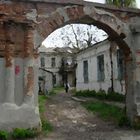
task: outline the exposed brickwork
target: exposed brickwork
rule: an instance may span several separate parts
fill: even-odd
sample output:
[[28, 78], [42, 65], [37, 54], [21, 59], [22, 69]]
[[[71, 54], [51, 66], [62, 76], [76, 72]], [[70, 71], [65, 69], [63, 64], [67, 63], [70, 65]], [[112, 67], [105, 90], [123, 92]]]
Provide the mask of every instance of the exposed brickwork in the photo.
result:
[[33, 67], [28, 67], [27, 81], [27, 94], [28, 96], [32, 96], [33, 92], [34, 82], [34, 72]]
[[14, 44], [7, 43], [5, 49], [5, 57], [6, 63], [6, 67], [9, 67], [13, 65], [12, 62], [12, 61], [14, 57]]
[[74, 20], [76, 20], [83, 17], [84, 15], [83, 6], [77, 6], [79, 7], [75, 6], [73, 7], [67, 8], [66, 10], [67, 16], [68, 14], [69, 19], [73, 21]]
[[33, 30], [29, 28], [30, 29], [26, 29], [25, 36], [25, 42], [24, 46], [25, 44], [24, 49], [24, 57], [28, 57], [33, 55], [33, 51], [34, 47], [33, 42]]
[[[22, 0], [22, 2], [18, 0], [9, 0], [7, 1], [1, 1], [0, 4], [0, 52], [0, 57], [5, 57], [6, 63], [6, 67], [12, 67], [12, 60], [16, 57], [20, 57], [20, 60], [23, 65], [24, 85], [23, 90], [24, 88], [25, 95], [32, 96], [33, 94], [35, 84], [34, 83], [35, 76], [34, 69], [34, 62], [31, 60], [38, 57], [37, 49], [34, 48], [34, 31], [36, 31], [41, 39], [46, 37], [56, 29], [65, 25], [69, 23], [78, 23], [93, 24], [100, 28], [104, 30], [109, 34], [109, 38], [114, 41], [115, 40], [119, 46], [125, 50], [125, 55], [131, 57], [126, 57], [127, 73], [127, 78], [126, 76], [127, 83], [126, 87], [130, 89], [130, 90], [127, 89], [128, 93], [127, 95], [129, 100], [127, 101], [128, 113], [131, 118], [137, 113], [130, 110], [134, 108], [137, 112], [137, 108], [133, 106], [136, 102], [131, 100], [135, 94], [140, 93], [137, 91], [134, 83], [140, 80], [140, 76], [134, 76], [135, 72], [140, 71], [136, 64], [137, 62], [139, 66], [139, 56], [136, 56], [133, 46], [134, 44], [138, 51], [139, 49], [139, 41], [135, 44], [132, 43], [135, 38], [131, 32], [130, 25], [135, 22], [139, 23], [140, 21], [139, 14], [140, 16], [140, 11], [138, 10], [124, 9], [112, 8], [108, 6], [100, 4], [94, 4], [86, 2], [71, 0], [66, 1], [62, 0], [46, 0], [46, 2], [41, 0]], [[14, 92], [14, 88], [13, 80], [9, 82], [9, 86], [12, 85], [9, 89], [8, 92], [13, 88], [13, 94]], [[12, 73], [11, 76], [14, 79], [13, 75], [13, 69], [9, 69], [9, 73]], [[19, 74], [19, 69], [20, 68], [16, 67], [16, 74]], [[131, 56], [129, 55], [132, 51]], [[40, 44], [41, 42], [37, 43]], [[6, 94], [9, 95], [9, 93]]]

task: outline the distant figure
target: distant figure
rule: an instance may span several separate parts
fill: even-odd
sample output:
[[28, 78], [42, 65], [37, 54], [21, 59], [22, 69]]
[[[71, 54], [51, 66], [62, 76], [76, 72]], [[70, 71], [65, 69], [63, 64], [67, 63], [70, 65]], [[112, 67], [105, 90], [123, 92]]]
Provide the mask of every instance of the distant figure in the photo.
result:
[[48, 95], [48, 91], [47, 86], [46, 84], [45, 91], [45, 95]]
[[69, 87], [70, 89], [69, 83], [65, 83], [64, 87], [65, 85], [65, 92], [68, 93]]

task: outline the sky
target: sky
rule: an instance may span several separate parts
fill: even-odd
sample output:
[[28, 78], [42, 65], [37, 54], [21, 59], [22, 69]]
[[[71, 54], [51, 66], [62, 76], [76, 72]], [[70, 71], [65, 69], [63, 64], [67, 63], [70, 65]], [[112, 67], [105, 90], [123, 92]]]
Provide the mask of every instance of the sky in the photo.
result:
[[[73, 36], [71, 29], [66, 26], [64, 27], [56, 30], [52, 33], [44, 40], [42, 44], [46, 46], [47, 47], [63, 47], [64, 45], [64, 43], [61, 38], [62, 38], [61, 34], [64, 30], [68, 32], [67, 33], [71, 36], [71, 40], [74, 40], [74, 34]], [[101, 30], [99, 30], [96, 34], [98, 40], [101, 41], [105, 39], [106, 37], [105, 35], [104, 37], [105, 33], [105, 32]], [[100, 3], [105, 3], [105, 0], [86, 0], [84, 1], [88, 1]], [[140, 0], [136, 0], [137, 9], [138, 8], [140, 8]], [[80, 24], [81, 28], [86, 28], [86, 25], [81, 25]], [[94, 33], [94, 28], [93, 31]], [[86, 39], [86, 36], [85, 37]]]
[[[105, 3], [105, 0], [85, 0], [83, 1], [88, 1], [101, 3]], [[140, 7], [140, 0], [136, 0], [136, 4], [139, 9]]]

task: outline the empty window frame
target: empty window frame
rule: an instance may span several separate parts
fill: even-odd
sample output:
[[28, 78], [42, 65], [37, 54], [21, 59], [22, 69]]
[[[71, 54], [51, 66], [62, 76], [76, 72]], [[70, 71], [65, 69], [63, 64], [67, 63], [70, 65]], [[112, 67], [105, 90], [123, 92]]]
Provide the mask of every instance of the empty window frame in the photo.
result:
[[97, 57], [97, 66], [98, 78], [97, 76], [98, 80], [99, 81], [104, 81], [105, 77], [104, 70], [104, 55], [100, 55], [98, 56]]
[[53, 88], [56, 84], [56, 75], [53, 75], [52, 78], [52, 80]]
[[123, 80], [124, 78], [125, 73], [124, 60], [124, 55], [122, 50], [120, 49], [118, 50], [117, 51], [117, 60], [118, 74], [118, 78], [119, 80]]
[[84, 83], [88, 83], [89, 79], [88, 72], [88, 61], [86, 60], [84, 61], [83, 62], [83, 73]]
[[45, 67], [45, 58], [43, 57], [42, 56], [40, 60], [41, 62], [41, 67]]
[[55, 58], [51, 58], [51, 66], [54, 67], [56, 66], [56, 59]]

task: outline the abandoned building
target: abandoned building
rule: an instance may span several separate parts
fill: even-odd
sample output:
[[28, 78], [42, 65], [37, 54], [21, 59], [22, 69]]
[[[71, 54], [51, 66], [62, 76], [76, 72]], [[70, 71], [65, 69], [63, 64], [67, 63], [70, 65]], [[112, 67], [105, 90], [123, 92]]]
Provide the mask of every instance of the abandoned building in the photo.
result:
[[59, 86], [63, 86], [66, 81], [68, 81], [70, 85], [71, 86], [75, 86], [75, 55], [74, 57], [75, 52], [74, 52], [75, 50], [69, 47], [59, 48], [46, 48], [43, 44], [39, 49], [40, 58], [39, 71], [39, 87], [41, 91], [45, 92], [45, 90], [49, 90], [48, 91], [52, 90], [53, 87]]
[[[110, 41], [108, 39], [101, 42], [95, 44], [91, 47], [88, 47], [88, 48], [81, 51], [77, 54], [77, 64], [76, 75], [77, 81], [76, 86], [77, 90], [94, 90], [98, 91], [101, 90], [105, 90], [106, 92], [110, 91], [114, 91], [120, 93], [125, 94], [125, 81], [124, 77], [125, 73], [125, 67], [123, 53], [118, 47], [117, 44]], [[113, 43], [114, 46], [111, 46], [111, 43]]]
[[40, 127], [40, 119], [38, 105], [38, 88], [37, 49], [39, 44], [50, 34], [55, 30], [67, 24], [77, 23], [90, 24], [94, 25], [103, 30], [108, 34], [111, 40], [116, 42], [119, 48], [123, 49], [125, 57], [126, 75], [125, 73], [126, 85], [126, 111], [127, 115], [132, 122], [140, 123], [140, 44], [140, 10], [136, 9], [122, 8], [117, 8], [102, 4], [87, 2], [80, 0], [28, 0], [4, 0], [0, 2], [0, 16], [1, 14], [0, 23], [0, 55], [1, 59], [0, 76], [1, 80], [0, 89], [0, 129], [6, 129], [10, 130], [14, 128], [25, 128]]

